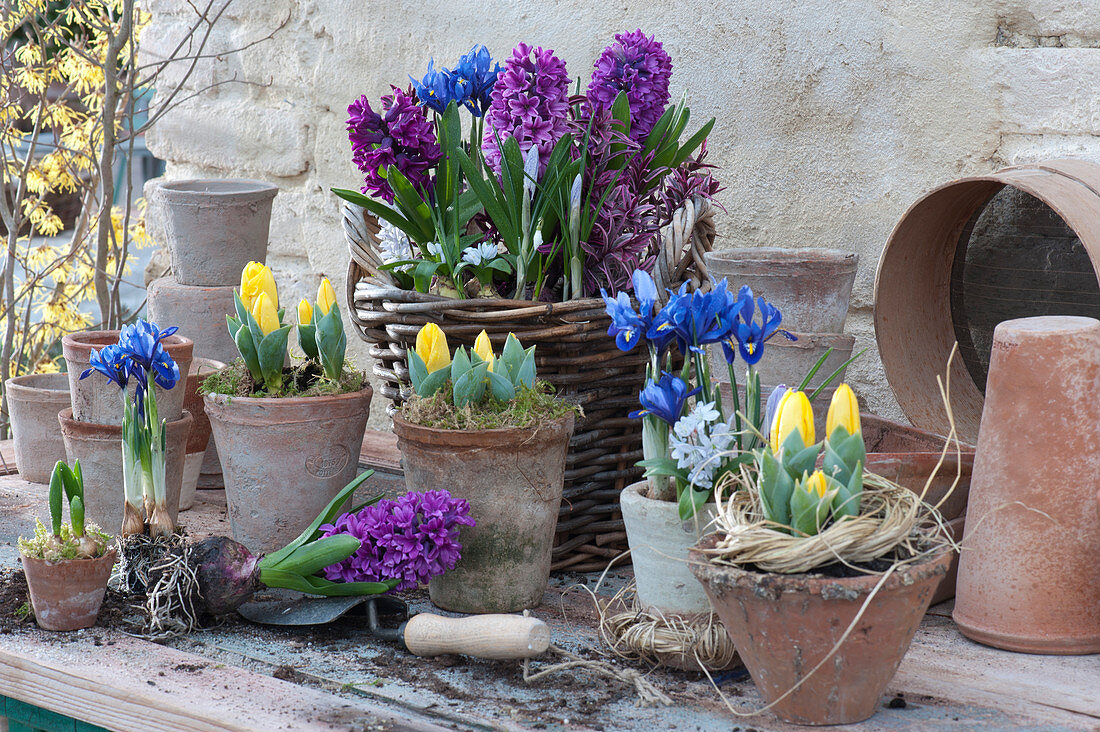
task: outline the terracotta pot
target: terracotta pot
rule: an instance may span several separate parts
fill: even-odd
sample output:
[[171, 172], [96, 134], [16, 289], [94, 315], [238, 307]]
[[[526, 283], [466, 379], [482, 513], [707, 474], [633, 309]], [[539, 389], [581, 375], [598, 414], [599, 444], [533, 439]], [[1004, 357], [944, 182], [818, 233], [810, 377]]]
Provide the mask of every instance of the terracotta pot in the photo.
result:
[[620, 495], [620, 503], [634, 570], [637, 598], [643, 606], [669, 613], [687, 615], [711, 612], [711, 605], [702, 586], [692, 573], [688, 563], [688, 551], [708, 531], [715, 515], [715, 506], [709, 503], [697, 520], [680, 521], [678, 503], [647, 498], [648, 482], [642, 481], [627, 486]]
[[[121, 530], [125, 498], [122, 462], [122, 426], [94, 424], [73, 419], [71, 407], [58, 415], [65, 444], [68, 463], [80, 459], [85, 489], [86, 519], [96, 523], [107, 533], [116, 534]], [[192, 421], [190, 414], [185, 411], [179, 419], [166, 424], [166, 495], [168, 511], [174, 522], [178, 514], [187, 439]]]
[[[1100, 273], [1100, 165], [1082, 160], [1051, 160], [1004, 169], [991, 174], [959, 179], [933, 190], [910, 207], [894, 229], [880, 259], [875, 286], [875, 331], [885, 374], [904, 413], [915, 426], [943, 434], [949, 430], [935, 379], [943, 374], [950, 351], [960, 338], [955, 307], [968, 290], [956, 262], [968, 242], [969, 226], [989, 201], [1007, 185], [1048, 204], [1078, 236], [1083, 247], [1088, 252], [1094, 267]], [[951, 369], [952, 409], [960, 439], [973, 444], [977, 442], [984, 396], [961, 357], [954, 362]]]
[[475, 527], [460, 527], [461, 558], [455, 568], [429, 582], [430, 601], [443, 609], [471, 613], [516, 612], [540, 604], [549, 578], [553, 539], [561, 502], [566, 454], [574, 423], [572, 415], [527, 429], [453, 430], [435, 429], [412, 424], [397, 414], [393, 419], [403, 462], [407, 490], [418, 491], [446, 488], [456, 497], [468, 500]]
[[705, 254], [705, 263], [714, 279], [727, 278], [733, 291], [748, 284], [756, 297], [763, 296], [783, 313], [783, 326], [789, 330], [807, 333], [839, 333], [843, 331], [858, 264], [858, 256], [852, 252], [830, 249], [798, 249], [755, 247], [749, 248], [715, 250]]
[[194, 358], [191, 363], [189, 370], [184, 400], [184, 408], [191, 414], [194, 421], [190, 433], [187, 446], [187, 453], [205, 453], [210, 439], [211, 431], [209, 421], [205, 413], [203, 398], [198, 392], [199, 387], [203, 379], [225, 367], [225, 363], [205, 358]]
[[954, 615], [961, 631], [971, 639], [1001, 648], [1032, 653], [1079, 654], [1100, 652], [1100, 564], [1096, 558], [1100, 540], [1100, 517], [1095, 509], [1097, 476], [1100, 472], [1100, 423], [1096, 418], [1096, 394], [1100, 392], [1100, 320], [1077, 317], [1040, 317], [1005, 321], [996, 327], [980, 433], [972, 479]]
[[[958, 553], [953, 550], [950, 552], [951, 562], [945, 575], [936, 590], [931, 601], [931, 606], [955, 597], [956, 592], [958, 565], [959, 558]], [[948, 534], [956, 543], [961, 544], [965, 528], [965, 515], [949, 520], [946, 526]]]
[[196, 179], [164, 182], [155, 188], [152, 195], [154, 201], [162, 210], [164, 235], [170, 253], [174, 277], [180, 284], [206, 286], [227, 286], [239, 282], [242, 270], [249, 261], [266, 262], [270, 217], [273, 199], [278, 192], [278, 187], [264, 181], [235, 179]]
[[[66, 335], [62, 339], [62, 349], [67, 365], [73, 415], [76, 420], [103, 425], [122, 425], [123, 409], [118, 386], [96, 371], [81, 381], [80, 374], [90, 366], [91, 350], [99, 350], [118, 341], [119, 331], [84, 331]], [[192, 358], [192, 341], [176, 333], [162, 342], [179, 367], [181, 378], [174, 388], [168, 391], [155, 386], [158, 413], [170, 422], [179, 419], [182, 412], [188, 372]], [[137, 387], [136, 380], [132, 380], [128, 389], [132, 399]]]
[[[784, 721], [800, 724], [819, 725], [856, 723], [871, 717], [905, 653], [951, 560], [948, 552], [896, 572], [882, 586], [840, 648], [816, 672], [809, 674], [835, 646], [881, 578], [880, 574], [848, 578], [828, 578], [810, 574], [789, 575], [749, 572], [733, 567], [710, 564], [700, 551], [691, 551], [692, 569], [704, 587], [760, 692], [768, 703], [774, 702], [805, 677], [800, 687], [777, 703], [771, 710]], [[714, 547], [719, 536], [713, 533], [702, 540], [699, 547]]]
[[186, 453], [182, 475], [179, 505], [179, 511], [188, 510], [193, 507], [196, 495], [197, 485], [205, 452]]
[[79, 559], [54, 562], [24, 556], [20, 557], [26, 578], [31, 602], [37, 624], [45, 630], [58, 631], [68, 631], [91, 627], [95, 623], [106, 592], [107, 583], [116, 559], [116, 550], [112, 546], [103, 556], [95, 559]]
[[69, 384], [67, 374], [32, 374], [10, 378], [5, 384], [5, 395], [14, 444], [15, 462], [21, 477], [26, 481], [38, 483], [48, 483], [53, 469], [57, 461], [65, 459], [65, 449], [56, 414], [70, 404]]
[[359, 392], [329, 396], [286, 398], [261, 398], [208, 394], [203, 401], [219, 451], [232, 536], [255, 554], [263, 554], [280, 548], [293, 540], [356, 475], [373, 390], [368, 386]]
[[147, 304], [150, 319], [159, 324], [179, 325], [179, 334], [189, 338], [194, 342], [194, 355], [227, 363], [236, 359], [239, 354], [225, 321], [226, 315], [235, 312], [234, 294], [240, 275], [239, 271], [233, 284], [227, 283], [221, 286], [196, 286], [179, 284], [172, 276], [159, 278], [150, 283], [147, 289]]

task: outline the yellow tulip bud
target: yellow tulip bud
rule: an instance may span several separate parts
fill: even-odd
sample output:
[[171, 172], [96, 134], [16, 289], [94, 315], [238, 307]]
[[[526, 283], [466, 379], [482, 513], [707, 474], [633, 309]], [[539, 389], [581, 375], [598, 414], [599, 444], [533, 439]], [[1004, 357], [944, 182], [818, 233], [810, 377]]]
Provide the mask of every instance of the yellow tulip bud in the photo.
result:
[[827, 415], [826, 436], [831, 436], [837, 426], [843, 426], [850, 436], [861, 431], [861, 426], [858, 401], [852, 389], [847, 383], [843, 383], [834, 392]]
[[781, 398], [775, 411], [770, 428], [769, 437], [770, 443], [774, 452], [778, 452], [781, 445], [779, 438], [779, 426], [780, 422], [779, 417], [782, 411], [784, 404], [794, 393], [794, 389], [787, 389]]
[[817, 470], [803, 481], [803, 487], [807, 493], [816, 494], [818, 498], [823, 498], [828, 488], [826, 477], [821, 470]]
[[242, 302], [249, 311], [253, 310], [256, 301], [260, 293], [266, 293], [277, 311], [279, 302], [276, 283], [272, 272], [269, 267], [258, 262], [252, 261], [243, 269], [239, 294]]
[[327, 277], [323, 278], [318, 290], [317, 301], [317, 305], [323, 315], [327, 315], [337, 300], [335, 290]]
[[485, 362], [489, 364], [489, 371], [493, 371], [495, 358], [490, 340], [485, 329], [476, 338], [474, 346], [474, 352]]
[[415, 350], [427, 366], [428, 374], [450, 365], [450, 354], [445, 334], [436, 323], [427, 323], [417, 334]]
[[778, 408], [776, 420], [776, 428], [773, 432], [772, 450], [777, 452], [789, 435], [796, 430], [800, 433], [804, 445], [809, 446], [815, 442], [815, 433], [813, 412], [807, 395], [802, 391], [793, 391], [785, 395]]
[[298, 324], [303, 326], [308, 325], [312, 322], [313, 314], [312, 306], [305, 299], [301, 299], [297, 307], [298, 317]]
[[267, 292], [260, 292], [253, 307], [252, 314], [258, 323], [261, 330], [265, 336], [280, 328], [280, 323], [277, 309]]

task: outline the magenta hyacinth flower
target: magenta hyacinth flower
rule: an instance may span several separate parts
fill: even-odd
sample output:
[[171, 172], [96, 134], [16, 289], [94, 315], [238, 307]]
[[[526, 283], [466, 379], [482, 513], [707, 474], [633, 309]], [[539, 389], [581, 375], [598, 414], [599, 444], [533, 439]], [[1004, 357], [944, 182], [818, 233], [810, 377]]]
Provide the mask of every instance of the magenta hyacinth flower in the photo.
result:
[[382, 97], [382, 116], [373, 110], [365, 95], [349, 105], [348, 134], [352, 144], [353, 160], [366, 177], [362, 191], [392, 203], [394, 198], [392, 190], [385, 176], [386, 169], [392, 164], [421, 192], [427, 191], [431, 184], [431, 171], [439, 161], [441, 153], [433, 127], [424, 108], [419, 105], [411, 87], [406, 90], [391, 86], [393, 93]]
[[671, 58], [658, 41], [646, 36], [640, 29], [630, 33], [620, 33], [615, 36], [615, 42], [605, 49], [595, 63], [595, 67], [587, 93], [588, 102], [598, 110], [610, 109], [620, 92], [626, 90], [631, 112], [631, 139], [644, 140], [663, 113], [670, 97], [669, 86], [672, 69]]
[[545, 171], [546, 163], [556, 142], [567, 132], [569, 108], [568, 98], [570, 81], [564, 61], [554, 55], [552, 50], [531, 47], [524, 43], [519, 43], [504, 66], [493, 88], [482, 148], [487, 162], [492, 169], [499, 173], [501, 154], [498, 143], [510, 137], [515, 137], [524, 155], [533, 145], [539, 149], [539, 176]]

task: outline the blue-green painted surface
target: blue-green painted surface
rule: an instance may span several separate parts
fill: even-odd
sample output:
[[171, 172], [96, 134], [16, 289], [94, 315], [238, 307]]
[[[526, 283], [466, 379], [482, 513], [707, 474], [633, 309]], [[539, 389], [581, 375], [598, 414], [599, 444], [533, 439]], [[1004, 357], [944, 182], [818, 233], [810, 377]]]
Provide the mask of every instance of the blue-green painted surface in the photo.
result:
[[0, 718], [7, 718], [9, 732], [109, 732], [103, 728], [90, 724], [10, 698], [0, 696]]

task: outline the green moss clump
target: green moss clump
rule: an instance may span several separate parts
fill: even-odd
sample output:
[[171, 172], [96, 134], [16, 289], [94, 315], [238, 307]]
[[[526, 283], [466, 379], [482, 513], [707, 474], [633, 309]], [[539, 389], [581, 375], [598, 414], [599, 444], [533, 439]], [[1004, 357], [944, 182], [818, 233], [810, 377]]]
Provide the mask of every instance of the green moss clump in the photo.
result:
[[18, 545], [20, 553], [25, 556], [53, 562], [65, 560], [98, 558], [103, 556], [111, 545], [112, 539], [96, 525], [90, 523], [85, 526], [85, 537], [91, 540], [94, 544], [92, 553], [88, 551], [89, 545], [80, 537], [75, 537], [70, 524], [62, 524], [60, 537], [54, 537], [39, 519], [36, 519], [35, 534], [30, 540], [19, 536]]
[[264, 390], [255, 381], [243, 360], [239, 358], [225, 368], [205, 378], [199, 388], [199, 393], [204, 395], [213, 393], [224, 394], [237, 397], [270, 397], [279, 398], [324, 396], [358, 392], [365, 388], [368, 379], [364, 373], [353, 368], [347, 362], [338, 382], [327, 378], [315, 362], [306, 360], [285, 369], [282, 388], [276, 392]]
[[453, 402], [453, 391], [450, 383], [431, 396], [424, 398], [414, 395], [401, 408], [401, 415], [411, 423], [431, 428], [457, 430], [479, 430], [513, 428], [528, 428], [548, 420], [560, 419], [571, 413], [583, 417], [582, 409], [555, 396], [552, 387], [545, 382], [538, 381], [533, 389], [520, 386], [513, 400], [503, 402], [489, 395], [479, 403], [456, 408]]

